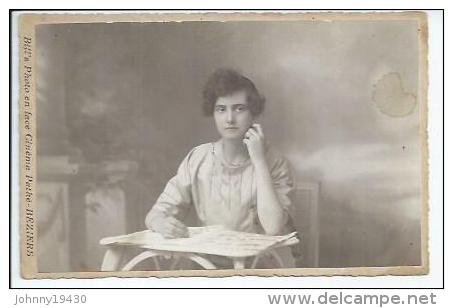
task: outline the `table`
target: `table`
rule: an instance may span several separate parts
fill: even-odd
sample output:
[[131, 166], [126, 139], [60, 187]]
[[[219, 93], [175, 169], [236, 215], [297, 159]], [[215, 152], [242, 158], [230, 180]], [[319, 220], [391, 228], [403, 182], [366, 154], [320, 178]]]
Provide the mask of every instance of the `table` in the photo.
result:
[[[152, 259], [157, 270], [161, 270], [159, 259], [163, 258], [169, 260], [173, 260], [170, 266], [170, 270], [175, 269], [181, 259], [189, 259], [205, 269], [211, 270], [217, 268], [209, 259], [205, 257], [206, 253], [190, 251], [184, 251], [173, 249], [154, 249], [145, 243], [151, 239], [144, 240], [142, 237], [137, 241], [137, 236], [140, 232], [133, 234], [116, 237], [106, 238], [99, 242], [108, 248], [104, 256], [101, 269], [103, 271], [119, 271], [117, 270], [127, 271], [131, 270], [139, 263], [147, 259]], [[300, 241], [294, 236], [276, 237], [284, 239], [263, 250], [258, 253], [248, 256], [236, 256], [230, 255], [220, 252], [211, 251], [210, 254], [230, 258], [232, 261], [234, 269], [242, 269], [246, 268], [248, 258], [254, 258], [250, 264], [250, 268], [255, 268], [258, 262], [263, 256], [271, 255], [278, 264], [278, 267], [284, 267], [284, 262], [276, 250], [281, 247], [297, 244]], [[133, 248], [141, 248], [142, 252], [127, 261], [125, 265], [121, 266], [122, 260], [128, 249]], [[255, 234], [249, 234], [259, 239], [262, 237], [268, 239], [273, 237]], [[156, 247], [167, 247], [165, 245]], [[238, 232], [240, 235], [245, 234]], [[228, 245], [227, 241], [224, 245]]]

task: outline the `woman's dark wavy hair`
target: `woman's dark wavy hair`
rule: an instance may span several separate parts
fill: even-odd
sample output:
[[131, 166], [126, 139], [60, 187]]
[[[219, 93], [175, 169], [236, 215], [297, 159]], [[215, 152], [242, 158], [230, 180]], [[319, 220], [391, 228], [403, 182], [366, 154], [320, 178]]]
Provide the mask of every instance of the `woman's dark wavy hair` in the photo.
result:
[[257, 90], [253, 82], [233, 69], [222, 68], [215, 71], [210, 77], [205, 85], [203, 92], [203, 111], [204, 115], [209, 116], [213, 115], [215, 105], [218, 98], [231, 95], [239, 91], [246, 91], [248, 106], [249, 109], [254, 116], [261, 114], [264, 111], [265, 99]]

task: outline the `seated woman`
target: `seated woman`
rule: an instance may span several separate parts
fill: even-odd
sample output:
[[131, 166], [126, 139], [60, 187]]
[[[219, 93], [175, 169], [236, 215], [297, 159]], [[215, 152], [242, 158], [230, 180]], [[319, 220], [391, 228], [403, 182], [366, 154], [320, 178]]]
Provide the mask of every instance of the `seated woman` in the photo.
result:
[[[214, 117], [216, 127], [220, 136], [219, 140], [211, 143], [203, 144], [192, 149], [181, 163], [176, 175], [169, 181], [156, 203], [146, 217], [147, 228], [160, 233], [167, 238], [187, 237], [187, 228], [183, 217], [189, 208], [195, 209], [199, 226], [221, 225], [231, 230], [274, 235], [285, 234], [293, 230], [291, 217], [292, 209], [291, 195], [294, 185], [289, 166], [287, 161], [266, 145], [262, 127], [255, 122], [263, 111], [265, 99], [260, 95], [252, 81], [232, 69], [218, 69], [209, 79], [203, 92], [204, 103], [203, 107], [205, 115]], [[281, 249], [287, 256], [282, 259], [289, 260], [289, 249]], [[286, 266], [292, 266], [291, 261]]]

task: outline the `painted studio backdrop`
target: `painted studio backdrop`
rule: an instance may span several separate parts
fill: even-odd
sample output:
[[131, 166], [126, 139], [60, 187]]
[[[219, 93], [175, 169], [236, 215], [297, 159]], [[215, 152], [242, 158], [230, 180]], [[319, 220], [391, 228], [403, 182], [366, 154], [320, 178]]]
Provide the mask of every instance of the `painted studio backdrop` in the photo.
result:
[[290, 161], [297, 179], [298, 225], [304, 236], [302, 259], [296, 264], [301, 267], [341, 267], [420, 265], [421, 167], [419, 127], [417, 22], [412, 21], [244, 22], [114, 23], [41, 25], [37, 27], [37, 45], [38, 221], [38, 268], [40, 272], [99, 271], [105, 249], [98, 244], [100, 238], [144, 230], [144, 218], [188, 151], [196, 145], [218, 139], [213, 119], [202, 115], [202, 89], [209, 75], [219, 67], [235, 68], [254, 81], [267, 101], [261, 123], [267, 140]]

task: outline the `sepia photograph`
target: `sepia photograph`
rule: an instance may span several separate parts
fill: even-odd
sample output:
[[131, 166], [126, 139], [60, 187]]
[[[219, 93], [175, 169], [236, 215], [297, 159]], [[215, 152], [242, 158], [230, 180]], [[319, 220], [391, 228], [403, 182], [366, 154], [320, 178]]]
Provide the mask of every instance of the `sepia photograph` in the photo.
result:
[[20, 72], [21, 238], [21, 269], [23, 278], [74, 277], [224, 276], [241, 275], [271, 276], [364, 275], [420, 275], [429, 273], [428, 255], [427, 60], [427, 20], [423, 12], [339, 13], [148, 13], [138, 14], [29, 14], [21, 16], [19, 27]]

